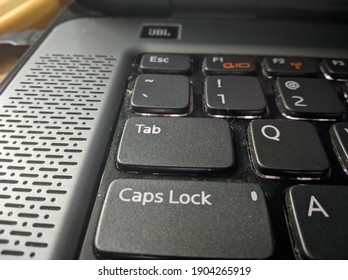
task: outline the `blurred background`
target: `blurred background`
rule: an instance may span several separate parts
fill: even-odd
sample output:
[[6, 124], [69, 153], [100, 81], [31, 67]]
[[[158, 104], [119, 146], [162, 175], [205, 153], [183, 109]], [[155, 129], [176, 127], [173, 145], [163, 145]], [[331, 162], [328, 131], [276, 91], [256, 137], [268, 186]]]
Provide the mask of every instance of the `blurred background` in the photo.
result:
[[49, 25], [70, 2], [72, 0], [0, 0], [0, 83], [6, 76], [29, 47], [31, 45], [35, 42]]

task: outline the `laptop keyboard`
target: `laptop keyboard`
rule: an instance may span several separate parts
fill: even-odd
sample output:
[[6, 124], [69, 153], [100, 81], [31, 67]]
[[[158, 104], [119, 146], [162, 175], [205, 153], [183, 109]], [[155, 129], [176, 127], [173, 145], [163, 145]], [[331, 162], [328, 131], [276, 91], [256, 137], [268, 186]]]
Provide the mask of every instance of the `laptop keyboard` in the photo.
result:
[[228, 258], [245, 259], [273, 258], [326, 259], [348, 258], [348, 185], [348, 149], [348, 124], [346, 115], [348, 66], [348, 60], [283, 57], [178, 55], [174, 54], [144, 54], [134, 59], [100, 191], [105, 200], [95, 209], [101, 209], [94, 245], [96, 254], [99, 258], [140, 257]]

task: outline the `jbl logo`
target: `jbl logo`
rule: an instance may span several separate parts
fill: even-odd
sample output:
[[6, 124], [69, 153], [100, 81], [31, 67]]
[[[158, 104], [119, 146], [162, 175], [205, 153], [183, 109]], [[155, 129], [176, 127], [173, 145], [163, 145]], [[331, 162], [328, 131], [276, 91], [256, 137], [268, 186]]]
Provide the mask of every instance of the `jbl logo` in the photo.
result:
[[151, 37], [170, 37], [171, 35], [170, 31], [166, 28], [150, 28], [148, 31], [148, 35]]
[[164, 39], [178, 39], [179, 30], [179, 26], [150, 26], [146, 25], [142, 27], [141, 35], [140, 36], [141, 38]]

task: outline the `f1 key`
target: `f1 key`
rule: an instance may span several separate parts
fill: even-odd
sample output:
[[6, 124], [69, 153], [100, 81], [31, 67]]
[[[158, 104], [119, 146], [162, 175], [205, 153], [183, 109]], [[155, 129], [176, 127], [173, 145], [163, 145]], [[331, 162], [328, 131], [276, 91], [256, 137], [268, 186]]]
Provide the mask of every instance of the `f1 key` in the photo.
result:
[[313, 76], [318, 74], [318, 68], [314, 59], [308, 58], [284, 57], [268, 57], [263, 60], [262, 64], [263, 70], [266, 76], [271, 76], [275, 77], [280, 76]]
[[231, 131], [229, 124], [226, 120], [205, 118], [177, 118], [155, 117], [135, 117], [127, 120], [120, 143], [117, 158], [117, 165], [122, 169], [129, 171], [142, 171], [160, 173], [176, 172], [183, 173], [229, 173], [234, 165], [234, 155]]
[[203, 66], [205, 72], [211, 74], [251, 74], [255, 73], [256, 69], [255, 63], [252, 59], [248, 57], [236, 56], [209, 56], [204, 59]]

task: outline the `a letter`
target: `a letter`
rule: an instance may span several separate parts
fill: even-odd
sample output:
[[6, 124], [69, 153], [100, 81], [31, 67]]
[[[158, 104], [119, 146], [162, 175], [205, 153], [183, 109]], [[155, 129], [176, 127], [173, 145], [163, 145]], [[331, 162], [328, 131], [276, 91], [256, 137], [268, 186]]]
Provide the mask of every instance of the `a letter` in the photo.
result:
[[172, 204], [179, 204], [179, 201], [175, 201], [173, 198], [173, 192], [174, 191], [170, 190], [169, 203]]
[[157, 62], [157, 57], [155, 56], [151, 56], [150, 58], [150, 62], [155, 63]]
[[151, 134], [151, 127], [149, 127], [145, 126], [143, 132], [145, 134]]
[[142, 193], [140, 192], [134, 192], [132, 197], [132, 201], [135, 202], [141, 202], [142, 198]]
[[138, 128], [138, 133], [141, 133], [141, 128], [145, 125], [143, 124], [136, 124], [136, 125]]
[[[196, 205], [200, 205], [201, 204], [200, 199], [200, 195], [198, 194], [194, 194], [191, 198], [191, 200], [192, 204]], [[198, 201], [195, 200], [195, 198], [198, 198]]]
[[328, 214], [318, 201], [314, 196], [315, 195], [312, 195], [310, 201], [308, 213], [308, 217], [311, 217], [314, 211], [315, 212], [320, 212], [327, 218], [329, 218], [329, 216]]
[[119, 194], [119, 198], [123, 201], [130, 201], [130, 199], [129, 198], [125, 198], [123, 195], [124, 192], [128, 191], [132, 191], [132, 189], [130, 188], [124, 188], [126, 189], [122, 189]]
[[180, 203], [182, 204], [186, 204], [190, 203], [190, 196], [187, 194], [181, 194], [179, 198]]
[[206, 205], [211, 205], [213, 204], [209, 201], [208, 200], [211, 196], [211, 194], [207, 194], [206, 196], [204, 191], [202, 191], [202, 205], [208, 204]]
[[163, 193], [156, 193], [155, 196], [156, 199], [153, 201], [156, 203], [162, 203], [163, 201]]
[[[280, 141], [280, 131], [275, 126], [271, 125], [264, 125], [261, 130], [261, 132], [263, 135], [265, 137], [271, 140], [278, 141]], [[273, 130], [275, 135], [273, 136], [267, 134], [266, 131], [267, 128]]]
[[149, 192], [145, 192], [143, 198], [142, 206], [143, 205], [147, 205], [145, 204], [151, 202], [154, 200], [154, 196], [153, 193]]
[[160, 127], [155, 127], [157, 126], [153, 125], [152, 132], [154, 134], [159, 134], [161, 131]]

